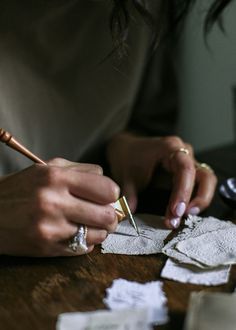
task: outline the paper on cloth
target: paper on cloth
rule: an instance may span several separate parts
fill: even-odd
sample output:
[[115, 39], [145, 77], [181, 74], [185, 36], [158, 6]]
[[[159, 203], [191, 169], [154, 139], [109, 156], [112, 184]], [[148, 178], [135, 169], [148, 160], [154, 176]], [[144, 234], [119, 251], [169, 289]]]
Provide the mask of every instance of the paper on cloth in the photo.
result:
[[102, 253], [110, 253], [131, 255], [150, 254], [161, 253], [162, 249], [164, 245], [164, 241], [171, 231], [165, 228], [163, 217], [158, 216], [146, 214], [140, 214], [134, 216], [136, 222], [138, 226], [140, 233], [139, 237], [137, 233], [133, 227], [127, 219], [119, 223], [116, 232], [109, 234], [105, 241], [102, 244]]
[[112, 286], [106, 290], [106, 297], [104, 300], [105, 305], [113, 310], [118, 310], [128, 308], [147, 308], [149, 313], [148, 320], [150, 323], [157, 324], [165, 324], [168, 320], [167, 308], [166, 303], [167, 303], [167, 299], [162, 289], [163, 283], [159, 281], [148, 282], [144, 284], [129, 281], [122, 279], [114, 280]]
[[180, 242], [176, 245], [176, 249], [182, 253], [195, 260], [203, 264], [207, 267], [216, 267], [220, 265], [227, 265], [236, 263], [236, 226], [234, 225], [226, 229], [217, 230], [212, 232], [208, 232], [197, 237], [185, 239], [185, 240]]
[[186, 227], [175, 237], [163, 247], [162, 252], [168, 256], [172, 258], [181, 263], [190, 264], [197, 266], [201, 268], [207, 267], [198, 260], [193, 259], [186, 253], [180, 252], [177, 248], [178, 243], [189, 238], [194, 238], [206, 233], [214, 232], [214, 231], [222, 229], [230, 229], [236, 226], [229, 221], [225, 221], [212, 217], [203, 218], [196, 216], [189, 216], [185, 222]]
[[188, 309], [186, 319], [185, 318], [184, 330], [236, 330], [236, 294], [232, 293], [220, 293], [198, 292], [193, 292], [191, 295]]
[[150, 324], [148, 324], [148, 313], [146, 309], [131, 309], [133, 310], [111, 311], [107, 311], [103, 310], [92, 312], [86, 312], [64, 313], [59, 315], [56, 326], [56, 330], [121, 330], [150, 330], [152, 329]]
[[201, 269], [196, 266], [192, 265], [188, 265], [180, 264], [174, 261], [169, 258], [166, 263], [161, 273], [161, 277], [164, 278], [176, 281], [183, 283], [190, 283], [200, 285], [206, 285], [211, 286], [224, 284], [228, 282], [230, 270], [230, 266], [223, 266], [213, 269]]

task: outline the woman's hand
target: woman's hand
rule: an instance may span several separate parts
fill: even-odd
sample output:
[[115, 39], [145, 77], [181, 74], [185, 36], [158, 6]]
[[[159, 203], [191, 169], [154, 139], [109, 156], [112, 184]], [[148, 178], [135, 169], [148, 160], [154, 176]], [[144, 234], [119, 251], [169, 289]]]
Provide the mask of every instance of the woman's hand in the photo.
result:
[[70, 256], [78, 254], [70, 250], [68, 246], [70, 240], [76, 233], [80, 224], [88, 226], [87, 240], [88, 252], [92, 250], [95, 244], [101, 243], [106, 237], [108, 232], [114, 231], [117, 225], [117, 218], [114, 209], [110, 204], [116, 201], [119, 197], [119, 187], [110, 179], [102, 175], [101, 167], [90, 164], [82, 164], [72, 163], [62, 159], [56, 159], [48, 162], [48, 166], [42, 165], [34, 165], [20, 172], [0, 178], [0, 253], [10, 255], [39, 256]]
[[[112, 139], [108, 146], [107, 153], [108, 161], [110, 165], [112, 176], [120, 185], [122, 192], [127, 198], [132, 211], [135, 211], [137, 204], [137, 196], [138, 192], [146, 188], [151, 181], [158, 165], [162, 165], [165, 170], [172, 174], [173, 183], [170, 200], [166, 210], [165, 221], [166, 225], [170, 228], [178, 228], [181, 218], [185, 214], [198, 214], [209, 205], [213, 197], [217, 181], [216, 177], [211, 169], [200, 167], [196, 168], [196, 161], [194, 158], [192, 147], [188, 144], [184, 143], [179, 137], [172, 136], [160, 138], [138, 137], [125, 132], [119, 134]], [[194, 196], [191, 194], [196, 187], [196, 192]]]

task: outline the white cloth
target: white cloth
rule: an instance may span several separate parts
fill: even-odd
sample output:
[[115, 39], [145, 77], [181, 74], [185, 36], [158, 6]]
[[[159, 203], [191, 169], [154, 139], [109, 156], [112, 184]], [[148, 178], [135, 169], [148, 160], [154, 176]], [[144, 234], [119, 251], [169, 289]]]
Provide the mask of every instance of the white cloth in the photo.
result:
[[132, 255], [161, 253], [162, 249], [164, 245], [164, 241], [167, 237], [171, 231], [165, 228], [164, 223], [164, 219], [158, 216], [145, 214], [141, 214], [137, 215], [133, 215], [138, 226], [140, 233], [139, 237], [135, 230], [128, 220], [125, 220], [120, 223], [119, 224], [115, 233], [109, 234], [105, 241], [102, 244], [102, 253], [110, 253]]
[[135, 282], [128, 281], [123, 279], [114, 280], [112, 286], [106, 290], [106, 297], [103, 302], [112, 310], [119, 310], [127, 308], [147, 308], [149, 313], [148, 314], [148, 322], [156, 324], [164, 324], [168, 321], [167, 308], [166, 304], [167, 300], [165, 295], [162, 289], [163, 283], [159, 281], [148, 282], [143, 284]]
[[196, 266], [192, 265], [186, 265], [178, 263], [174, 261], [169, 258], [166, 263], [161, 273], [161, 277], [171, 280], [177, 281], [183, 283], [190, 283], [200, 285], [205, 285], [212, 286], [224, 284], [228, 282], [230, 270], [230, 266], [222, 266], [215, 269], [209, 269], [203, 270]]

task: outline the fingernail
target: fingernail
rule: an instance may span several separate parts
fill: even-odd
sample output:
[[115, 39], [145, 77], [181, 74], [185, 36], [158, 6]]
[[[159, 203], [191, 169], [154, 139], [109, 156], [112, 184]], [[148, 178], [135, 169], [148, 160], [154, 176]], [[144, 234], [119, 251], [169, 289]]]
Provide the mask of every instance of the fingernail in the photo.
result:
[[185, 202], [181, 202], [177, 204], [176, 208], [175, 212], [176, 210], [176, 214], [178, 217], [182, 217], [185, 212], [186, 208], [186, 206]]
[[171, 227], [178, 228], [180, 224], [180, 218], [175, 218], [170, 220], [170, 224], [173, 226]]
[[198, 207], [191, 207], [193, 208], [189, 209], [188, 214], [193, 215], [198, 215], [200, 212], [200, 208]]
[[116, 185], [115, 184], [114, 189], [115, 200], [118, 200], [120, 195], [120, 189], [118, 185]]

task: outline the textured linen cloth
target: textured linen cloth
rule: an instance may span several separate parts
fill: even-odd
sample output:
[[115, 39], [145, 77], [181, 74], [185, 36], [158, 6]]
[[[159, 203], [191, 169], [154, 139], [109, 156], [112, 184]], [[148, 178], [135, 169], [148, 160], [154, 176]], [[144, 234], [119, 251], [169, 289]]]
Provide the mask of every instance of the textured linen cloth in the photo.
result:
[[208, 269], [204, 270], [194, 265], [187, 265], [180, 264], [174, 261], [169, 258], [166, 263], [161, 273], [161, 277], [164, 278], [176, 281], [183, 283], [190, 283], [200, 285], [219, 285], [224, 284], [228, 282], [230, 270], [230, 266], [222, 266], [215, 269]]
[[[231, 229], [236, 227], [229, 221], [225, 221], [217, 219], [213, 217], [202, 218], [195, 216], [189, 216], [185, 222], [186, 227], [175, 237], [163, 247], [162, 252], [177, 261], [181, 263], [190, 264], [197, 266], [201, 268], [205, 268], [207, 266], [199, 259], [195, 259], [191, 257], [191, 252], [186, 243], [184, 253], [180, 251], [177, 247], [183, 241], [189, 239], [194, 240], [197, 236], [199, 241], [204, 238], [203, 234], [207, 233], [211, 240], [214, 236], [214, 232], [224, 229]], [[211, 251], [205, 250], [205, 256], [204, 260], [211, 258]], [[210, 257], [208, 258], [208, 253]], [[198, 253], [201, 254], [201, 252]]]
[[125, 220], [120, 223], [119, 224], [115, 233], [111, 233], [102, 244], [102, 253], [110, 253], [132, 255], [161, 253], [162, 249], [164, 245], [164, 241], [167, 237], [171, 231], [164, 227], [163, 218], [158, 216], [145, 214], [141, 214], [139, 215], [135, 215], [134, 217], [140, 231], [140, 235], [138, 236], [135, 230], [128, 220]]
[[135, 282], [128, 281], [123, 279], [114, 280], [112, 286], [106, 290], [106, 297], [103, 302], [112, 310], [118, 310], [128, 308], [147, 308], [149, 312], [148, 322], [156, 324], [165, 324], [168, 320], [166, 303], [167, 303], [166, 297], [162, 289], [163, 283], [159, 281], [155, 281], [149, 282], [142, 284]]

